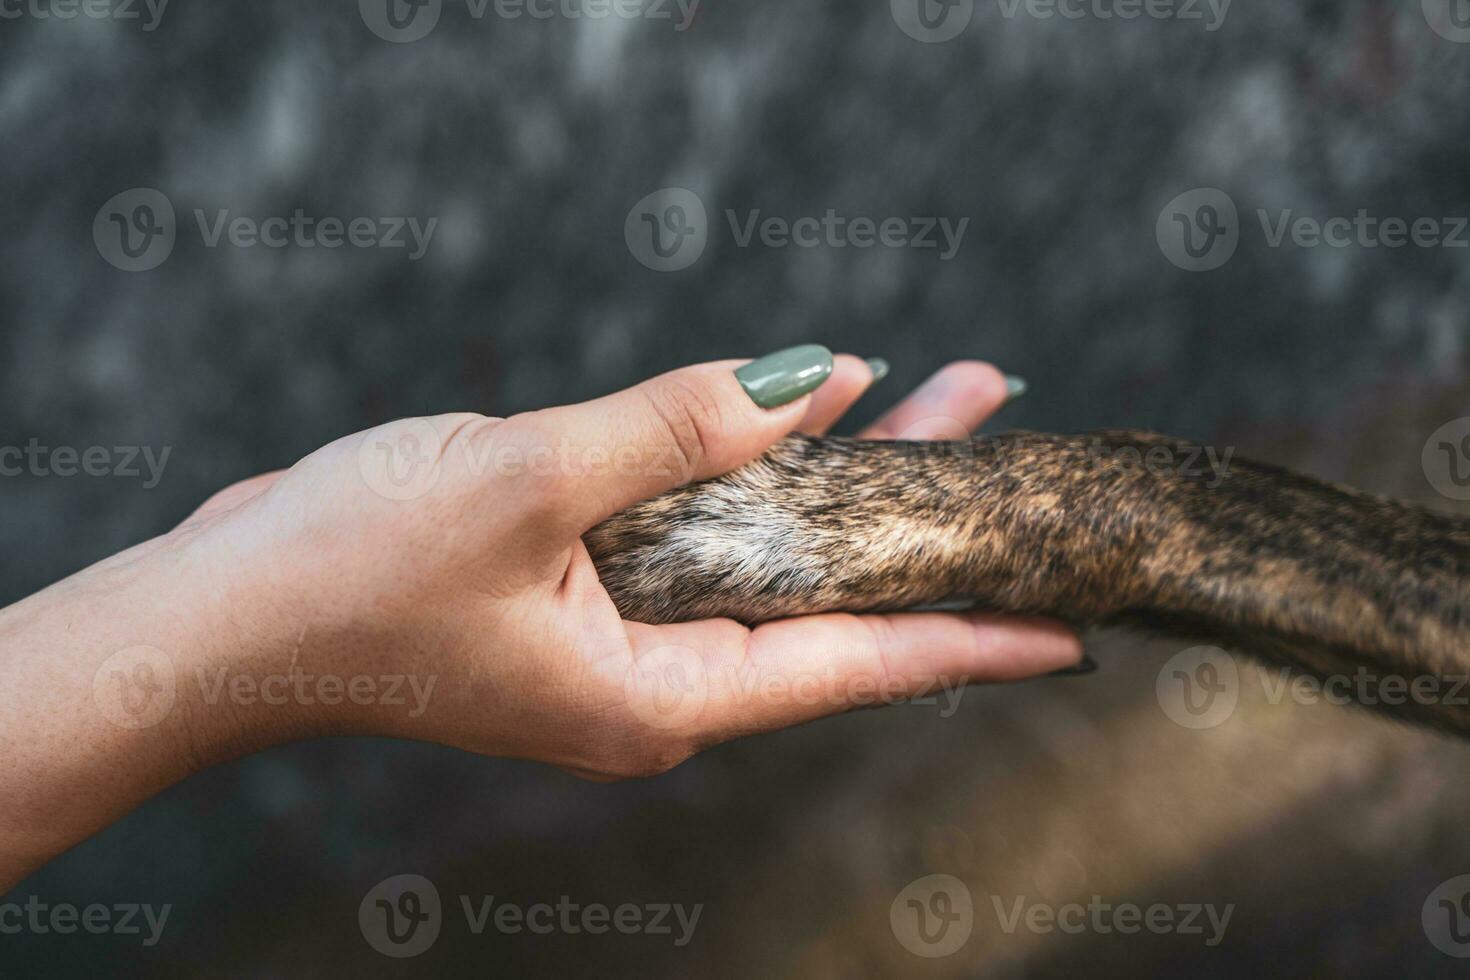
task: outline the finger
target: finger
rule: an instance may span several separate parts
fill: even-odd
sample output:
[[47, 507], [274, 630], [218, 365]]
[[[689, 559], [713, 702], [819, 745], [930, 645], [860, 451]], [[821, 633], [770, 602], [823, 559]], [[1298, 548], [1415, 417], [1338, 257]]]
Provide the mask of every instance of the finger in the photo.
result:
[[679, 369], [603, 399], [512, 417], [487, 434], [499, 459], [509, 455], [539, 462], [527, 467], [507, 501], [547, 535], [573, 538], [627, 506], [688, 482], [714, 477], [753, 459], [801, 423], [811, 404], [810, 393], [831, 377], [833, 355], [818, 345], [806, 345], [781, 351], [754, 362], [724, 361]]
[[797, 427], [798, 431], [812, 435], [820, 435], [827, 432], [877, 380], [870, 364], [852, 355], [842, 354], [834, 358], [834, 370], [828, 381], [813, 394], [806, 415]]
[[[1067, 626], [1049, 620], [991, 616], [986, 614], [903, 613], [887, 615], [824, 614], [769, 623], [750, 631], [727, 619], [657, 627], [627, 624], [640, 678], [667, 678], [655, 701], [671, 712], [652, 721], [683, 725], [683, 735], [703, 747], [741, 735], [773, 730], [860, 707], [897, 702], [921, 693], [955, 692], [969, 684], [1018, 680], [1076, 666], [1082, 659], [1081, 641]], [[649, 694], [646, 687], [629, 686], [630, 694]]]
[[1009, 399], [1010, 387], [1007, 377], [991, 364], [975, 361], [962, 361], [949, 364], [933, 375], [910, 395], [860, 434], [861, 438], [885, 440], [900, 439], [920, 440], [965, 439]]

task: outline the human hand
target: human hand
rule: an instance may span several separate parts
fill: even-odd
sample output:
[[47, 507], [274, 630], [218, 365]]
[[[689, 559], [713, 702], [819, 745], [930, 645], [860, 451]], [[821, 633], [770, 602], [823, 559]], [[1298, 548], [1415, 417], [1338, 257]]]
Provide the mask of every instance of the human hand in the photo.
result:
[[[637, 500], [741, 466], [795, 428], [814, 434], [830, 427], [874, 380], [866, 362], [809, 348], [746, 366], [733, 360], [686, 368], [596, 401], [499, 419], [467, 414], [402, 420], [337, 440], [286, 470], [246, 480], [217, 494], [174, 531], [114, 556], [0, 612], [0, 730], [9, 748], [0, 763], [0, 890], [193, 771], [270, 745], [323, 734], [370, 734], [428, 740], [481, 753], [538, 760], [598, 780], [655, 774], [718, 742], [944, 686], [1024, 678], [1072, 666], [1081, 655], [1077, 637], [1059, 624], [966, 614], [816, 615], [748, 628], [724, 619], [656, 627], [622, 620], [596, 574], [580, 535]], [[968, 361], [947, 367], [863, 434], [873, 438], [958, 438], [980, 423], [1007, 399], [1006, 381], [993, 367]]]
[[[499, 419], [466, 414], [402, 420], [336, 441], [286, 471], [232, 487], [204, 506], [181, 530], [245, 570], [270, 633], [233, 671], [280, 673], [288, 660], [310, 676], [405, 678], [403, 703], [290, 704], [282, 726], [280, 706], [237, 706], [235, 724], [254, 745], [296, 731], [387, 735], [428, 740], [487, 754], [533, 758], [597, 780], [660, 773], [707, 746], [863, 705], [895, 701], [942, 686], [1024, 678], [1071, 666], [1081, 657], [1077, 639], [1060, 625], [968, 614], [817, 615], [749, 628], [725, 619], [658, 627], [623, 621], [600, 584], [580, 535], [627, 505], [691, 480], [707, 479], [746, 463], [791, 430], [825, 432], [873, 382], [868, 363], [810, 346], [788, 356], [786, 390], [758, 406], [736, 378], [737, 360], [689, 367], [593, 402]], [[953, 363], [863, 434], [868, 438], [963, 438], [1007, 399], [1007, 379], [987, 364]]]

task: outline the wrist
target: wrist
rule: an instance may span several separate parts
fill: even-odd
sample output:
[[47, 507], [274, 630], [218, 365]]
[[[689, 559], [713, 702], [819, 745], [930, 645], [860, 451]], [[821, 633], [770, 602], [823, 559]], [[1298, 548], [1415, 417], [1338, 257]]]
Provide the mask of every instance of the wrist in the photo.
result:
[[203, 528], [174, 532], [160, 540], [150, 573], [139, 586], [180, 612], [158, 631], [173, 670], [174, 694], [168, 720], [186, 742], [190, 770], [196, 770], [320, 732], [323, 724], [310, 702], [297, 695], [289, 681], [309, 656], [304, 650], [310, 593], [296, 581], [290, 560], [276, 545], [225, 522]]
[[17, 695], [0, 704], [0, 731], [8, 750], [0, 765], [0, 878], [12, 878], [107, 825], [149, 797], [203, 767], [291, 737], [292, 717], [242, 714], [201, 697], [198, 673], [238, 662], [259, 639], [249, 625], [259, 621], [254, 592], [241, 586], [201, 549], [195, 535], [175, 533], [145, 543], [91, 567], [0, 612], [0, 685]]
[[428, 700], [437, 694], [438, 615], [425, 614], [423, 602], [384, 577], [381, 563], [359, 561], [323, 543], [320, 537], [295, 531], [260, 534], [263, 521], [236, 522], [224, 520], [171, 544], [173, 562], [191, 578], [198, 617], [183, 630], [200, 638], [176, 660], [177, 708], [192, 736], [190, 752], [194, 767], [204, 767], [288, 741], [324, 735], [374, 735], [423, 737]]

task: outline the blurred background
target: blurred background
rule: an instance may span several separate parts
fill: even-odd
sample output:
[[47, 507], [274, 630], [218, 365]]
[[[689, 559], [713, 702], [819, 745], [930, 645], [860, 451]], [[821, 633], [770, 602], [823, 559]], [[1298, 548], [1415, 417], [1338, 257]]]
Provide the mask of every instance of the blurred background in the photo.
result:
[[[649, 3], [516, 5], [447, 0], [236, 4], [0, 0], [0, 445], [78, 448], [140, 447], [165, 465], [102, 477], [21, 471], [0, 478], [0, 605], [172, 526], [213, 491], [387, 418], [463, 409], [502, 414], [595, 396], [674, 366], [814, 341], [894, 365], [851, 420], [853, 429], [948, 360], [982, 357], [1031, 383], [994, 425], [1068, 431], [1110, 426], [1150, 427], [1450, 510], [1422, 456], [1431, 432], [1467, 414], [1470, 8], [1463, 0], [1179, 0], [1124, 19], [1129, 0], [960, 0]], [[1432, 892], [1470, 869], [1468, 748], [1352, 709], [1282, 699], [1242, 657], [1235, 710], [1205, 729], [1175, 723], [1159, 677], [1181, 645], [1102, 633], [1088, 638], [1099, 673], [968, 691], [952, 716], [922, 705], [867, 712], [716, 749], [657, 779], [603, 788], [543, 768], [415, 744], [346, 740], [296, 745], [235, 762], [178, 786], [21, 884], [4, 902], [171, 904], [161, 935], [0, 935], [5, 976], [442, 976], [451, 975], [766, 976], [1440, 976], [1465, 969], [1434, 940]], [[514, 902], [703, 904], [694, 936], [471, 933], [457, 897]], [[1007, 928], [1003, 909], [1088, 902], [1233, 907], [1223, 937], [1146, 930]], [[382, 957], [359, 930], [358, 903], [384, 878], [412, 872], [432, 880], [446, 908], [439, 940], [410, 960]], [[969, 221], [956, 248], [860, 243], [839, 234], [805, 246], [742, 235], [751, 218], [823, 218]], [[901, 922], [909, 884], [937, 873], [957, 879], [974, 902], [968, 938], [943, 957]], [[275, 247], [212, 234], [221, 219], [291, 217], [371, 219], [373, 245]], [[1436, 233], [1391, 248], [1356, 225], [1350, 240], [1315, 244], [1306, 225], [1365, 212], [1377, 221], [1431, 219]]]

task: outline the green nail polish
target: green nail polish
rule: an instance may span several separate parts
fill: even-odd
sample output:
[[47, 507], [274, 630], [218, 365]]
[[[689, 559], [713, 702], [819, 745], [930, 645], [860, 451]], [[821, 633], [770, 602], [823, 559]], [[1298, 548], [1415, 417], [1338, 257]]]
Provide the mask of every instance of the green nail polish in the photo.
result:
[[770, 409], [785, 405], [814, 390], [827, 380], [833, 369], [833, 357], [828, 349], [819, 345], [809, 344], [790, 348], [767, 355], [736, 370], [734, 374], [751, 399], [760, 407]]
[[868, 358], [866, 362], [869, 367], [873, 377], [873, 383], [883, 380], [888, 374], [890, 370], [890, 365], [884, 358]]
[[1055, 671], [1045, 676], [1061, 677], [1066, 676], [1079, 676], [1091, 674], [1098, 670], [1098, 663], [1089, 655], [1084, 654], [1083, 658], [1076, 666]]
[[1020, 397], [1026, 393], [1028, 389], [1028, 385], [1025, 379], [1018, 376], [1008, 375], [1006, 381], [1008, 392], [1007, 402], [1012, 401]]

